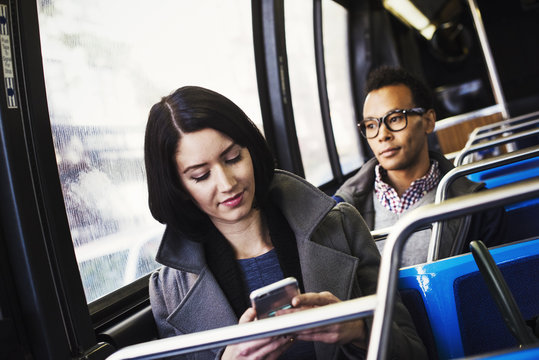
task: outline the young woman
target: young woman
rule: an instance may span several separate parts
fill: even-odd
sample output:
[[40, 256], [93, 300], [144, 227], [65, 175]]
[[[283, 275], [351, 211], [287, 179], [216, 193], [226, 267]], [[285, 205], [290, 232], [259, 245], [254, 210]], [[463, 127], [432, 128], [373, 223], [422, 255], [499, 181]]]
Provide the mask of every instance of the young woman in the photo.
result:
[[[291, 275], [298, 280], [302, 294], [295, 297], [292, 303], [295, 309], [319, 306], [375, 293], [380, 256], [363, 219], [353, 207], [345, 203], [338, 204], [315, 187], [295, 175], [274, 168], [273, 158], [262, 135], [240, 108], [223, 96], [207, 89], [192, 86], [180, 88], [154, 105], [150, 112], [145, 137], [145, 162], [148, 182], [150, 211], [157, 220], [167, 225], [156, 259], [164, 265], [150, 277], [150, 295], [152, 308], [160, 336], [167, 337], [256, 320], [256, 312], [249, 306], [249, 293], [253, 290]], [[335, 359], [364, 357], [368, 339], [368, 321], [361, 319], [300, 332], [288, 337], [275, 337], [246, 342], [196, 354], [196, 359], [285, 359]], [[426, 358], [424, 347], [404, 306], [399, 302], [396, 308], [391, 351], [397, 358]]]

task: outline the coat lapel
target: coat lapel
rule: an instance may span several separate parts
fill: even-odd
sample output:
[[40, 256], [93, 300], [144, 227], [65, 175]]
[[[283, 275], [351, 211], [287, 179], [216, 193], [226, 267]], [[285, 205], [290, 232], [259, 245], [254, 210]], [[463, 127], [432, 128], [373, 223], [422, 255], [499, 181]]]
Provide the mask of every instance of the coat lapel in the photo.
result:
[[222, 291], [208, 268], [204, 268], [197, 281], [180, 304], [170, 315], [167, 320], [171, 325], [183, 333], [191, 333], [237, 324], [238, 320]]
[[[353, 285], [356, 282], [353, 276], [357, 267], [358, 259], [354, 257], [312, 241], [298, 241], [298, 247], [304, 285], [306, 292], [315, 292], [328, 291], [343, 301], [351, 297]], [[315, 349], [318, 359], [335, 359], [337, 356], [337, 347], [333, 345], [315, 342]], [[312, 259], [320, 259], [323, 261], [312, 261]]]
[[[358, 259], [353, 256], [347, 254], [350, 250], [342, 232], [325, 231], [326, 228], [335, 229], [341, 224], [331, 224], [327, 222], [336, 221], [332, 216], [330, 220], [327, 215], [335, 205], [335, 201], [301, 178], [283, 171], [276, 171], [274, 186], [270, 192], [272, 200], [282, 212], [295, 234], [297, 243], [305, 291], [310, 292], [330, 291], [341, 300], [347, 299], [351, 296]], [[312, 261], [316, 258], [320, 261]], [[322, 222], [326, 225], [321, 227]]]
[[[305, 241], [303, 242], [298, 242], [300, 260], [305, 289], [306, 292], [314, 292], [329, 291], [342, 300], [350, 299], [354, 282], [354, 276], [357, 267], [358, 259], [355, 257], [311, 241]], [[312, 259], [319, 259], [322, 261], [312, 261]]]

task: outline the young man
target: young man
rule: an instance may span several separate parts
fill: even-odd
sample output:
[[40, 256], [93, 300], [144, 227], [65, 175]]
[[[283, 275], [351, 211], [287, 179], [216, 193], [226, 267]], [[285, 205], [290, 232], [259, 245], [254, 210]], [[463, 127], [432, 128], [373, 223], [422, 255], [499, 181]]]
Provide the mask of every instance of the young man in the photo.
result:
[[[425, 204], [433, 203], [439, 180], [453, 167], [452, 163], [439, 153], [429, 152], [427, 136], [434, 131], [436, 116], [430, 91], [421, 81], [403, 69], [382, 67], [370, 73], [367, 83], [367, 93], [363, 110], [363, 119], [358, 125], [362, 135], [366, 138], [375, 157], [366, 162], [353, 177], [347, 180], [335, 194], [334, 199], [351, 203], [358, 209], [371, 230], [386, 228], [394, 224], [408, 211]], [[504, 222], [502, 209], [495, 210], [444, 222], [439, 258], [450, 256], [468, 251], [469, 241], [481, 239], [488, 247], [502, 243]], [[405, 244], [401, 267], [426, 262], [431, 229], [416, 232]], [[479, 191], [484, 185], [461, 178], [451, 184], [449, 191], [450, 198]], [[380, 241], [376, 243], [381, 251], [385, 241]]]

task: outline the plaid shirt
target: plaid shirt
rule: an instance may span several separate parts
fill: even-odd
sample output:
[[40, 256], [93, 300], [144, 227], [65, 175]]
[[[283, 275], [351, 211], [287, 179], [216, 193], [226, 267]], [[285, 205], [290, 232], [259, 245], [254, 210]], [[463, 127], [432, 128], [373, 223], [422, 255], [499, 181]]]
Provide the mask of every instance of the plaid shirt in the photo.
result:
[[383, 206], [390, 211], [397, 214], [403, 213], [437, 185], [440, 179], [441, 173], [438, 167], [438, 162], [432, 159], [431, 165], [426, 175], [412, 182], [409, 188], [404, 193], [400, 199], [396, 191], [396, 190], [382, 180], [382, 176], [386, 174], [386, 170], [379, 165], [375, 166], [375, 192], [378, 199]]

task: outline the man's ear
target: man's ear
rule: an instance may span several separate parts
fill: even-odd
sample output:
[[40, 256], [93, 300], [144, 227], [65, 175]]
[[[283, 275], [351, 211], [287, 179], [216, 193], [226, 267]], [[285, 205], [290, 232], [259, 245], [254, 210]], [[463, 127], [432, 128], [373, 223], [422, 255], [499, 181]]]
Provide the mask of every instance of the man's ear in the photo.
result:
[[428, 134], [432, 133], [434, 131], [436, 119], [436, 113], [433, 109], [429, 109], [423, 116], [423, 118], [425, 122], [425, 133]]

